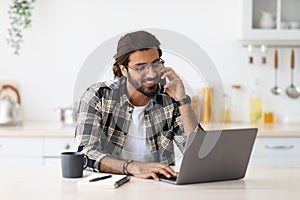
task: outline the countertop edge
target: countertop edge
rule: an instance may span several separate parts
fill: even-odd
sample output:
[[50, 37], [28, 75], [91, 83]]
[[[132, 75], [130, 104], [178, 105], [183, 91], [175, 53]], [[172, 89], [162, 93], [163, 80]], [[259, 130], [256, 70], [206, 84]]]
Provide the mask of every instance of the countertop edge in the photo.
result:
[[[24, 123], [20, 126], [0, 126], [0, 137], [75, 137], [75, 126], [65, 126], [60, 123], [56, 121], [29, 121]], [[214, 128], [221, 129], [247, 128], [258, 128], [258, 132], [257, 137], [265, 138], [270, 137], [300, 137], [300, 123], [294, 124], [261, 124], [239, 123], [228, 123], [222, 124], [220, 123], [202, 124], [205, 130], [213, 130]]]

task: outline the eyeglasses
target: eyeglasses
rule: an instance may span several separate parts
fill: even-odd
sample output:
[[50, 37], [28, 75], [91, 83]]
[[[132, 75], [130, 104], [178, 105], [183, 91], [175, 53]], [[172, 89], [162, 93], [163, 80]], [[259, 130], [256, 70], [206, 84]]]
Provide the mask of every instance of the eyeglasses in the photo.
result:
[[149, 69], [150, 65], [155, 72], [159, 72], [164, 66], [164, 62], [166, 62], [162, 59], [159, 60], [159, 61], [149, 64], [144, 64], [138, 65], [134, 67], [131, 67], [127, 66], [127, 67], [136, 71], [137, 71], [138, 74], [142, 76], [146, 75], [149, 71]]

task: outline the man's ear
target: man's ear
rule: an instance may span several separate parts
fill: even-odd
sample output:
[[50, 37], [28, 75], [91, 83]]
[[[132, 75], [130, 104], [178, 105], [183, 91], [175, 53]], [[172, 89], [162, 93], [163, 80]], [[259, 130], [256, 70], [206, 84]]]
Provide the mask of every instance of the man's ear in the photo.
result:
[[124, 65], [120, 65], [120, 69], [122, 73], [123, 76], [126, 77], [127, 77], [127, 69]]

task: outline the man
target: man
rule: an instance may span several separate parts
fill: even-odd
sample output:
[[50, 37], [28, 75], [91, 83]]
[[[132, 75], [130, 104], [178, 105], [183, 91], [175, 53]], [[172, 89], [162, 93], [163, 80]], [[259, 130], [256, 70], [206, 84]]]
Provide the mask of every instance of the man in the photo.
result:
[[[162, 54], [159, 41], [150, 33], [143, 31], [137, 31], [125, 35], [119, 39], [113, 70], [115, 77], [114, 81], [101, 82], [91, 86], [82, 97], [80, 102], [76, 130], [76, 143], [78, 150], [88, 156], [88, 167], [96, 171], [121, 174], [129, 174], [141, 178], [152, 178], [159, 180], [157, 173], [162, 174], [167, 177], [176, 176], [176, 174], [170, 166], [175, 162], [173, 140], [182, 152], [183, 150], [187, 134], [201, 128], [190, 105], [190, 99], [186, 94], [182, 81], [172, 68], [164, 66], [164, 62], [161, 58]], [[169, 82], [164, 82], [167, 77]]]

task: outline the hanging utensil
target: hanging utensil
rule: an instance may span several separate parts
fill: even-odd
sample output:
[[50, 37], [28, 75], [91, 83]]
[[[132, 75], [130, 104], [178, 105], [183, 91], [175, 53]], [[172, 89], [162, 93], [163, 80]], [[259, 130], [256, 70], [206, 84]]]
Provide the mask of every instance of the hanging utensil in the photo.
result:
[[282, 88], [278, 87], [278, 53], [276, 49], [275, 52], [274, 57], [274, 61], [275, 77], [275, 85], [271, 90], [271, 92], [275, 95], [279, 95], [281, 93], [281, 89]]
[[292, 50], [291, 57], [291, 85], [286, 89], [286, 93], [289, 97], [294, 98], [298, 98], [300, 95], [300, 88], [294, 85], [294, 75], [295, 61], [294, 50]]

